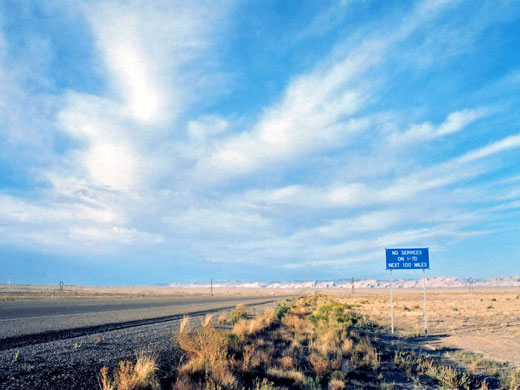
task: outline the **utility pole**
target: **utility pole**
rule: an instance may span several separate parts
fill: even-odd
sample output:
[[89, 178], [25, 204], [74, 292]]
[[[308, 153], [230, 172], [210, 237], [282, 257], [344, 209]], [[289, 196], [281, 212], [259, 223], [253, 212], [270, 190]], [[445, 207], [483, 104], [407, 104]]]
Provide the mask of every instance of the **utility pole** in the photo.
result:
[[353, 276], [352, 279], [351, 284], [352, 292], [351, 290], [352, 294], [355, 292], [355, 286], [354, 284], [355, 280]]
[[211, 278], [210, 285], [210, 291], [212, 297], [213, 295], [213, 283]]

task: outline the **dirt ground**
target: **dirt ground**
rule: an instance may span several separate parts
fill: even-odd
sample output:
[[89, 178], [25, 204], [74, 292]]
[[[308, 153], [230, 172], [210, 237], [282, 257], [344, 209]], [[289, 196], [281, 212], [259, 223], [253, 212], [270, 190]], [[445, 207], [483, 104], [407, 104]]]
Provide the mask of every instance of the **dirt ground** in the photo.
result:
[[244, 296], [267, 295], [279, 296], [297, 294], [305, 294], [305, 290], [289, 289], [278, 289], [219, 287], [186, 287], [152, 286], [86, 286], [64, 285], [61, 289], [59, 285], [28, 285], [0, 284], [0, 300], [22, 300], [72, 298], [120, 298], [143, 297], [169, 297], [210, 295], [212, 292], [214, 296]]
[[[454, 347], [482, 354], [486, 358], [509, 363], [520, 368], [520, 289], [485, 289], [470, 291], [461, 289], [439, 290], [427, 290], [428, 333], [433, 337], [429, 344], [431, 348]], [[139, 296], [190, 296], [210, 293], [209, 288], [152, 287], [146, 286], [114, 287], [104, 287], [64, 286], [62, 291], [56, 286], [0, 285], [0, 299], [6, 300], [58, 298], [108, 298]], [[422, 336], [424, 332], [423, 290], [409, 290], [395, 289], [394, 294], [394, 313], [396, 334], [406, 337]], [[356, 311], [386, 327], [390, 328], [390, 298], [388, 289], [368, 290], [357, 290], [353, 293], [343, 290], [328, 289], [320, 291], [339, 298], [346, 303], [354, 306]], [[305, 295], [318, 291], [311, 290], [239, 288], [213, 288], [214, 296], [240, 296], [300, 294]]]
[[[486, 358], [500, 362], [506, 362], [513, 366], [520, 367], [520, 289], [470, 290], [435, 290], [427, 292], [428, 333], [433, 341], [425, 344], [434, 349], [450, 347], [481, 354]], [[406, 337], [424, 335], [424, 317], [423, 294], [422, 290], [396, 290], [394, 294], [394, 303], [395, 329], [397, 334]], [[353, 294], [335, 293], [341, 301], [354, 306], [355, 310], [386, 327], [390, 327], [390, 298], [388, 290], [357, 291]]]

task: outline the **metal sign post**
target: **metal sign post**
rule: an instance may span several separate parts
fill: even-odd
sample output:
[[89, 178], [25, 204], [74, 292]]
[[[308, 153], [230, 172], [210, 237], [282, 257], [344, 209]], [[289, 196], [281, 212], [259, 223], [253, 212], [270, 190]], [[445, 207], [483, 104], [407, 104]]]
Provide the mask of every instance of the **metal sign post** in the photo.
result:
[[391, 332], [393, 336], [394, 334], [394, 313], [393, 294], [393, 278], [392, 271], [390, 268], [390, 295], [391, 315]]
[[386, 269], [390, 271], [390, 289], [391, 311], [391, 326], [392, 334], [394, 334], [394, 316], [393, 293], [393, 279], [392, 270], [397, 269], [422, 269], [423, 271], [424, 312], [424, 327], [425, 337], [428, 336], [427, 302], [426, 297], [426, 269], [429, 269], [429, 248], [402, 248], [398, 249], [385, 249], [386, 253]]
[[427, 313], [427, 309], [426, 290], [426, 271], [427, 270], [423, 269], [423, 283], [424, 303], [424, 329], [425, 337], [429, 336], [428, 335], [428, 328]]

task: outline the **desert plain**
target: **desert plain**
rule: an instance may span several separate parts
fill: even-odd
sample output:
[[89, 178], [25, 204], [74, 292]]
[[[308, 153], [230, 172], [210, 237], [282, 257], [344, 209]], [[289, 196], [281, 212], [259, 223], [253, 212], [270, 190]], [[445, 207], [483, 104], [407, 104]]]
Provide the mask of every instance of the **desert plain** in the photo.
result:
[[[3, 285], [0, 289], [0, 388], [5, 389], [112, 389], [116, 390], [177, 388], [234, 389], [318, 389], [379, 388], [392, 389], [447, 388], [518, 389], [520, 376], [520, 289], [430, 289], [427, 293], [428, 337], [424, 337], [423, 291], [419, 289], [398, 289], [394, 291], [395, 336], [390, 333], [390, 298], [388, 289], [321, 289], [215, 288], [211, 291], [205, 288], [139, 287], [23, 286]], [[206, 381], [195, 368], [193, 351], [186, 348], [202, 330], [211, 329], [236, 343], [226, 341], [224, 356], [227, 379], [212, 377], [215, 368], [206, 368]], [[117, 382], [123, 362], [134, 362], [145, 355], [154, 358], [153, 382], [126, 387]], [[434, 363], [452, 375], [449, 379], [438, 378], [428, 371]], [[242, 362], [244, 358], [257, 360], [257, 366]], [[182, 322], [188, 318], [190, 324], [187, 332]], [[190, 380], [178, 381], [187, 372]], [[269, 349], [269, 355], [262, 364], [262, 358]], [[322, 358], [322, 369], [315, 367]], [[412, 361], [424, 368], [413, 368]], [[101, 376], [103, 367], [107, 376]]]

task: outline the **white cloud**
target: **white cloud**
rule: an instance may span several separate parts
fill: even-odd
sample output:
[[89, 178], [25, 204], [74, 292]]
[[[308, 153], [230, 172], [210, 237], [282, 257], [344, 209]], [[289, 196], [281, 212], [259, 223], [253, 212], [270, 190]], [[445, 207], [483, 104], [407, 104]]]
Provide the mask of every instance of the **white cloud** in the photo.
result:
[[[467, 146], [453, 143], [453, 149], [432, 153], [427, 142], [453, 135], [494, 114], [488, 100], [459, 110], [456, 102], [449, 105], [451, 114], [432, 106], [412, 108], [379, 102], [381, 90], [395, 88], [388, 59], [407, 45], [419, 46], [408, 40], [416, 30], [427, 34], [436, 11], [442, 10], [445, 2], [424, 2], [395, 22], [375, 27], [361, 44], [348, 37], [319, 63], [300, 75], [286, 75], [290, 80], [280, 93], [279, 101], [269, 103], [250, 124], [251, 112], [219, 112], [219, 101], [204, 102], [200, 95], [201, 81], [215, 77], [207, 71], [205, 53], [212, 46], [213, 32], [224, 11], [220, 4], [104, 2], [86, 3], [83, 8], [97, 51], [97, 70], [107, 85], [96, 95], [71, 90], [60, 97], [58, 121], [48, 126], [32, 126], [35, 131], [20, 138], [29, 138], [55, 126], [74, 141], [56, 154], [50, 146], [41, 148], [54, 156], [54, 162], [38, 170], [38, 179], [52, 186], [25, 199], [0, 195], [0, 227], [4, 242], [34, 243], [90, 253], [88, 248], [131, 248], [136, 245], [153, 247], [185, 253], [206, 261], [263, 264], [293, 268], [333, 266], [379, 258], [382, 246], [426, 242], [442, 245], [487, 231], [478, 224], [493, 221], [493, 214], [517, 208], [518, 189], [514, 178], [493, 191], [493, 180], [482, 178], [490, 187], [468, 184], [497, 168], [483, 159], [520, 146], [518, 134], [467, 152]], [[403, 159], [401, 145], [424, 143], [417, 154]], [[25, 99], [16, 102], [22, 123]], [[15, 81], [8, 86], [19, 93], [23, 84]], [[0, 65], [0, 81], [8, 79], [5, 68]], [[439, 123], [428, 118], [448, 115]], [[419, 114], [423, 123], [411, 124]], [[328, 10], [322, 18], [335, 18]], [[242, 180], [230, 183], [229, 179], [241, 176]], [[487, 211], [478, 202], [490, 203]], [[480, 212], [466, 212], [474, 206]], [[399, 132], [395, 123], [404, 124]]]
[[422, 142], [431, 140], [435, 138], [454, 133], [460, 131], [473, 122], [488, 114], [489, 110], [482, 108], [478, 108], [476, 109], [466, 109], [458, 111], [449, 114], [445, 121], [436, 126], [429, 122], [421, 123], [423, 124], [414, 125], [408, 130], [402, 134], [393, 133], [392, 140], [394, 144], [405, 144], [411, 142]]
[[465, 127], [469, 124], [487, 114], [487, 110], [481, 108], [479, 109], [467, 109], [455, 112], [450, 114], [444, 122], [438, 127], [436, 135], [440, 136], [453, 133], [459, 131]]
[[[20, 144], [27, 153], [31, 144], [38, 146], [32, 158], [37, 159], [49, 153], [52, 159], [31, 174], [52, 186], [28, 199], [5, 196], [0, 197], [1, 220], [10, 226], [3, 239], [28, 245], [35, 243], [44, 244], [52, 248], [85, 248], [81, 243], [99, 241], [104, 246], [131, 245], [138, 242], [154, 245], [162, 241], [162, 236], [142, 231], [139, 227], [147, 223], [138, 217], [141, 208], [152, 210], [153, 202], [147, 197], [147, 205], [142, 203], [142, 193], [156, 191], [156, 181], [168, 173], [171, 157], [163, 154], [162, 146], [169, 135], [176, 128], [173, 124], [177, 117], [197, 96], [193, 88], [200, 72], [204, 72], [203, 58], [212, 38], [209, 34], [221, 20], [227, 5], [181, 3], [145, 4], [103, 1], [83, 4], [82, 9], [90, 26], [100, 59], [92, 61], [103, 65], [97, 69], [107, 82], [107, 88], [97, 95], [68, 90], [63, 96], [39, 95], [22, 87], [28, 78], [43, 77], [30, 67], [16, 74], [11, 66], [7, 84], [1, 83], [0, 114], [10, 125], [2, 129], [11, 146]], [[53, 140], [57, 128], [75, 141], [63, 154], [53, 152], [54, 144], [41, 142], [45, 136]], [[0, 82], [5, 77], [5, 62], [17, 62], [12, 58], [7, 58], [0, 34]], [[50, 105], [56, 101], [60, 103], [57, 116]], [[199, 67], [186, 67], [196, 60]], [[33, 120], [37, 113], [43, 119]], [[24, 155], [14, 153], [19, 160]]]
[[[100, 61], [105, 67], [109, 91], [102, 96], [77, 93], [72, 91], [66, 94], [63, 108], [58, 115], [60, 128], [82, 143], [80, 148], [69, 154], [68, 165], [56, 167], [55, 173], [87, 181], [92, 185], [128, 193], [145, 190], [157, 184], [156, 179], [165, 177], [174, 165], [174, 157], [165, 146], [170, 133], [178, 132], [177, 117], [190, 103], [193, 90], [192, 79], [197, 76], [197, 71], [186, 66], [196, 60], [200, 68], [204, 53], [211, 43], [209, 35], [226, 8], [207, 4], [177, 4], [166, 2], [160, 6], [118, 2], [87, 3], [83, 8], [101, 57]], [[211, 133], [209, 120], [217, 117], [201, 117], [198, 122], [192, 121], [190, 130], [193, 136], [204, 137], [203, 132]], [[211, 14], [213, 23], [209, 23], [206, 17]], [[225, 124], [219, 121], [220, 131]]]
[[135, 187], [138, 167], [137, 166], [138, 162], [135, 154], [130, 147], [122, 144], [95, 143], [83, 157], [83, 162], [88, 172], [93, 185], [119, 189], [126, 189]]
[[207, 234], [209, 233], [215, 236], [224, 235], [244, 235], [259, 234], [271, 227], [271, 222], [260, 215], [249, 212], [244, 212], [239, 210], [231, 211], [222, 210], [219, 208], [196, 208], [180, 212], [175, 215], [165, 217], [164, 221], [177, 230], [178, 234], [184, 234], [188, 232]]
[[116, 212], [105, 206], [84, 204], [79, 202], [75, 204], [57, 204], [50, 201], [44, 201], [38, 204], [3, 195], [0, 198], [0, 207], [2, 220], [12, 223], [26, 223], [32, 225], [78, 222], [95, 223], [115, 223], [119, 218]]
[[146, 232], [141, 232], [132, 227], [131, 229], [115, 226], [100, 227], [96, 226], [75, 226], [70, 229], [70, 236], [74, 241], [78, 241], [82, 243], [82, 245], [88, 245], [89, 242], [93, 242], [98, 245], [103, 242], [129, 245], [133, 246], [150, 245], [162, 243], [165, 239], [160, 235], [156, 235]]
[[183, 2], [179, 3], [163, 2], [158, 7], [156, 3], [143, 3], [137, 4], [122, 2], [110, 2], [90, 3], [85, 6], [85, 13], [92, 28], [104, 64], [109, 72], [108, 80], [119, 94], [127, 114], [132, 118], [146, 125], [157, 124], [176, 117], [182, 109], [189, 90], [183, 90], [184, 81], [176, 77], [181, 67], [189, 61], [200, 56], [207, 46], [206, 36], [214, 25], [209, 20], [217, 21], [226, 7], [216, 7], [210, 3], [199, 3]]
[[[197, 175], [204, 175], [211, 171], [211, 176], [224, 180], [257, 171], [267, 167], [275, 167], [282, 162], [289, 162], [316, 152], [346, 146], [361, 130], [366, 130], [371, 121], [366, 118], [359, 119], [354, 116], [371, 100], [372, 81], [363, 79], [366, 73], [384, 60], [386, 53], [391, 46], [406, 38], [425, 21], [435, 17], [443, 8], [445, 2], [426, 2], [420, 4], [404, 22], [393, 33], [383, 32], [375, 37], [369, 37], [338, 60], [336, 50], [333, 55], [312, 71], [295, 78], [287, 87], [279, 103], [272, 105], [252, 128], [222, 142], [214, 143], [214, 151], [197, 163], [196, 170]], [[446, 133], [455, 131], [457, 126], [462, 126], [463, 117], [468, 117], [470, 113], [462, 112], [453, 116], [439, 131]]]
[[347, 219], [340, 219], [334, 220], [329, 224], [315, 230], [315, 231], [328, 236], [341, 237], [353, 232], [368, 232], [382, 230], [396, 225], [397, 224], [401, 223], [409, 217], [410, 213], [409, 211], [388, 209], [369, 212], [353, 218]]
[[206, 142], [210, 141], [213, 137], [221, 135], [226, 132], [229, 128], [230, 124], [227, 120], [221, 117], [214, 115], [205, 115], [203, 116], [196, 119], [198, 120], [192, 120], [188, 122], [187, 130], [190, 137], [193, 141], [197, 143], [202, 142]]
[[[72, 199], [60, 197], [55, 193], [47, 193], [45, 198], [37, 201], [31, 200], [23, 200], [4, 195], [0, 195], [0, 223], [2, 234], [1, 242], [18, 243], [28, 247], [35, 245], [45, 245], [61, 251], [72, 251], [80, 249], [96, 250], [116, 246], [154, 245], [162, 242], [163, 238], [159, 235], [140, 231], [134, 228], [125, 227], [125, 218], [115, 209], [111, 207], [105, 202], [87, 195], [75, 193]], [[91, 243], [97, 241], [100, 246], [93, 248]]]
[[520, 134], [516, 134], [492, 143], [486, 146], [476, 150], [471, 151], [460, 157], [455, 161], [458, 163], [467, 163], [482, 159], [501, 152], [520, 147]]
[[464, 180], [476, 177], [488, 171], [486, 166], [473, 166], [468, 164], [494, 154], [514, 148], [520, 147], [520, 136], [511, 136], [487, 146], [469, 152], [462, 156], [395, 179], [391, 181], [377, 185], [368, 185], [362, 182], [356, 182], [334, 185], [327, 187], [313, 187], [298, 185], [294, 185], [271, 190], [253, 190], [246, 192], [244, 196], [247, 201], [263, 204], [287, 204], [317, 208], [342, 207], [352, 207], [399, 203], [412, 200], [426, 191], [442, 188]]
[[203, 175], [209, 170], [214, 174], [224, 178], [247, 173], [284, 161], [289, 161], [317, 150], [345, 145], [357, 133], [367, 128], [371, 122], [365, 118], [352, 117], [359, 109], [368, 96], [368, 91], [356, 86], [355, 77], [377, 62], [380, 57], [382, 48], [378, 41], [370, 41], [361, 46], [357, 52], [328, 68], [319, 68], [308, 74], [298, 77], [287, 87], [281, 102], [268, 109], [252, 130], [241, 133], [215, 145], [216, 150], [207, 158], [198, 162], [197, 169]]
[[140, 187], [145, 177], [140, 170], [145, 168], [145, 158], [139, 150], [134, 148], [133, 144], [138, 145], [139, 134], [131, 134], [135, 127], [130, 124], [124, 125], [119, 107], [109, 100], [88, 95], [75, 94], [71, 93], [67, 97], [65, 106], [59, 114], [59, 121], [61, 128], [85, 145], [82, 149], [76, 150], [72, 155], [71, 165], [67, 168], [62, 166], [56, 169], [66, 175], [75, 175], [88, 180], [93, 186], [101, 186], [121, 191], [126, 191]]
[[318, 267], [323, 267], [332, 266], [336, 269], [340, 269], [344, 268], [349, 267], [354, 263], [361, 262], [367, 262], [382, 258], [381, 257], [381, 251], [372, 251], [359, 255], [353, 256], [349, 256], [344, 258], [326, 259], [310, 261], [304, 261], [293, 263], [284, 264], [281, 268], [288, 269], [298, 269]]

